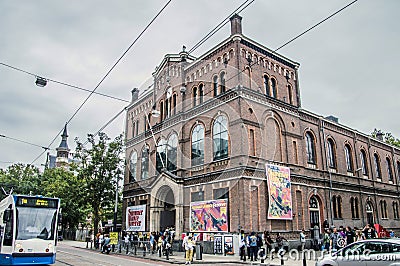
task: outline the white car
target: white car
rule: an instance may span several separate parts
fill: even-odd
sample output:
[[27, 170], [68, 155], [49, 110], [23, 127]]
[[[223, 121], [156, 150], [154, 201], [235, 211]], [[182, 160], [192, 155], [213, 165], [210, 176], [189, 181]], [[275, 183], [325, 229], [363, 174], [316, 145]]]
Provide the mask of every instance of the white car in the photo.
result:
[[371, 239], [355, 242], [331, 254], [327, 254], [321, 260], [316, 262], [316, 266], [344, 266], [342, 265], [351, 266], [400, 266], [400, 239], [396, 238], [390, 239]]

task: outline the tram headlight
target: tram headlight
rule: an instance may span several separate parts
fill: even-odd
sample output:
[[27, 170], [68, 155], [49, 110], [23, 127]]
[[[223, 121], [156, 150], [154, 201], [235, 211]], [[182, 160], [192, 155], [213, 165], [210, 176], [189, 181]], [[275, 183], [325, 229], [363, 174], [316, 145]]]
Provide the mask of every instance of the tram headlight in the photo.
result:
[[16, 243], [15, 245], [15, 249], [19, 251], [17, 252], [23, 252], [24, 251], [23, 247], [21, 243]]

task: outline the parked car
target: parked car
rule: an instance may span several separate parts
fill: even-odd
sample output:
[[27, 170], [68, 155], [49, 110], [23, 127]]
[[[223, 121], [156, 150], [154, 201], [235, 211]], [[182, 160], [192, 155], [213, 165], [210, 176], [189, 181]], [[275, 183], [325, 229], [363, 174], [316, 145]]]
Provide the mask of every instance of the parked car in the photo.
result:
[[396, 266], [400, 265], [400, 239], [394, 238], [389, 239], [371, 239], [355, 242], [331, 254], [324, 255], [324, 258], [316, 262], [316, 266], [355, 266], [359, 265], [366, 266]]

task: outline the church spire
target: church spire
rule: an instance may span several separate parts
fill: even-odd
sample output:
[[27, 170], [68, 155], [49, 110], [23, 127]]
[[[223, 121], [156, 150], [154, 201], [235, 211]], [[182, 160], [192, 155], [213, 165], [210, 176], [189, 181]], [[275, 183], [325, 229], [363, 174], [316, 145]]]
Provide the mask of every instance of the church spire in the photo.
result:
[[67, 124], [66, 122], [63, 132], [61, 136], [62, 138], [60, 145], [56, 148], [57, 154], [57, 158], [66, 158], [68, 161], [69, 152], [70, 150], [68, 146], [67, 140], [68, 136], [67, 131]]

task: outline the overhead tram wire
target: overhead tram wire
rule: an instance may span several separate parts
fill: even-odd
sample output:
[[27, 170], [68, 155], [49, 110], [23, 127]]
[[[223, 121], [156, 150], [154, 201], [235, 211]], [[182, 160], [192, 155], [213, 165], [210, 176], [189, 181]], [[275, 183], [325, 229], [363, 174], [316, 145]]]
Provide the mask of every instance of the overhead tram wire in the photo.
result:
[[26, 144], [37, 147], [41, 148], [45, 150], [49, 150], [49, 148], [47, 147], [36, 144], [26, 141], [11, 137], [1, 134], [0, 133], [0, 137], [12, 140]]
[[[338, 10], [322, 20], [306, 30], [299, 34], [276, 49], [271, 52], [275, 53], [279, 50], [297, 39], [308, 32], [320, 25], [324, 22], [328, 20], [334, 16], [341, 12], [359, 0], [354, 0], [342, 8]], [[236, 77], [245, 71], [247, 69], [243, 69], [238, 73], [231, 77], [224, 82], [226, 82]], [[257, 62], [254, 62], [254, 63], [247, 65], [250, 67], [254, 66]], [[205, 94], [204, 95], [204, 96], [210, 93], [211, 93], [211, 91]]]
[[[223, 20], [207, 34], [187, 52], [190, 54], [194, 52], [194, 51], [210, 38], [224, 26], [228, 23], [230, 19], [235, 13], [239, 13], [243, 11], [245, 9], [256, 0], [247, 0], [244, 2], [238, 7], [228, 16]], [[247, 6], [246, 4], [247, 2]]]
[[[189, 52], [190, 53], [191, 53], [204, 43], [207, 40], [224, 26], [229, 20], [232, 15], [236, 13], [239, 13], [249, 6], [249, 5], [255, 1], [256, 0], [247, 0], [244, 2], [237, 8], [226, 18], [220, 23], [204, 37], [197, 43], [193, 46]], [[98, 134], [103, 130], [116, 119], [125, 111], [126, 111], [127, 107], [125, 107], [117, 114], [112, 118], [93, 135], [95, 136]], [[88, 140], [86, 140], [83, 144], [84, 147], [88, 142]], [[250, 1], [246, 6], [243, 5]]]
[[[113, 117], [104, 125], [95, 133], [94, 132], [93, 136], [96, 136], [101, 132], [108, 126], [116, 119], [125, 111], [127, 110], [127, 107], [125, 107], [120, 111]], [[83, 144], [84, 147], [89, 141], [87, 139]]]
[[[334, 16], [342, 11], [351, 5], [358, 1], [359, 0], [354, 0], [354, 1], [345, 6], [319, 22], [313, 26], [303, 32], [290, 40], [273, 51], [274, 52], [276, 52], [282, 48], [295, 40], [306, 33], [313, 29]], [[203, 43], [214, 34], [217, 32], [212, 32], [217, 29], [217, 31], [221, 28], [220, 25], [224, 26], [227, 22], [223, 23], [226, 19], [222, 22], [211, 31], [205, 36], [210, 36], [206, 39], [206, 37], [205, 37], [194, 46], [189, 52], [190, 53], [197, 49], [200, 45], [197, 44]], [[102, 130], [106, 127], [114, 120], [125, 110], [126, 110], [126, 106], [124, 109], [120, 111], [117, 115], [101, 128], [96, 134], [97, 135]], [[226, 81], [226, 82], [234, 78], [244, 71], [243, 69], [241, 72], [233, 76], [227, 80]], [[242, 11], [250, 5], [254, 0], [247, 5], [245, 7], [238, 11], [238, 13]], [[245, 3], [244, 3], [231, 14], [232, 15], [242, 6], [249, 1], [245, 1]], [[203, 96], [205, 96], [210, 93], [211, 93], [212, 90], [208, 91], [210, 92], [204, 94]], [[252, 63], [254, 64], [249, 65], [250, 67], [255, 65], [257, 63]], [[87, 143], [86, 141], [85, 144]]]
[[[108, 71], [100, 81], [90, 93], [87, 97], [77, 109], [71, 117], [66, 123], [66, 125], [70, 123], [72, 120], [74, 118], [84, 105], [94, 93], [97, 89], [113, 70], [117, 65], [133, 46], [141, 37], [146, 31], [150, 26], [158, 17], [171, 2], [173, 0], [169, 0], [153, 18], [142, 31], [119, 58]], [[53, 139], [48, 146], [49, 147], [52, 145], [57, 138], [59, 134], [63, 131], [64, 127], [62, 127], [62, 128]], [[31, 164], [32, 164], [45, 153], [43, 151], [39, 156], [35, 158]]]
[[[56, 80], [48, 78], [44, 78], [48, 81], [59, 84], [65, 86], [77, 89], [82, 91], [91, 92], [91, 90], [87, 89], [81, 87]], [[35, 77], [43, 77], [43, 76], [35, 74], [25, 70], [0, 62], [0, 65], [16, 70]], [[124, 99], [98, 92], [94, 92], [94, 94], [117, 100], [124, 102], [129, 102], [129, 101]]]

